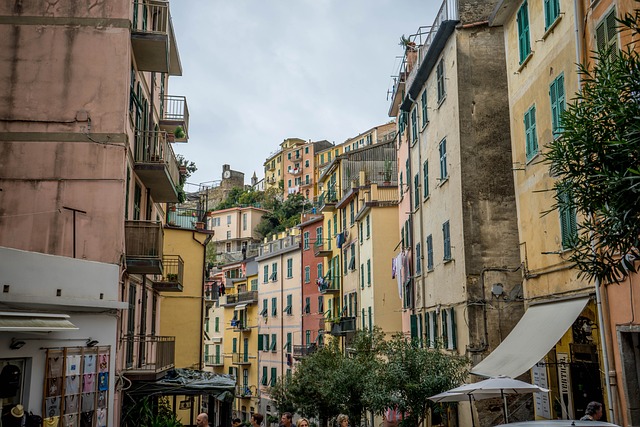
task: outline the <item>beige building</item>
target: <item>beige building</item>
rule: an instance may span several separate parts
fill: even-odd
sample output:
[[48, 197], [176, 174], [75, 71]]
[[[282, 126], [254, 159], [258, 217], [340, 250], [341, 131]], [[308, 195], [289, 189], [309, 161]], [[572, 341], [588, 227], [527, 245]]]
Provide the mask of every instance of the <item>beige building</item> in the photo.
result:
[[302, 345], [302, 292], [301, 251], [299, 229], [295, 228], [263, 242], [260, 248], [260, 253], [256, 260], [258, 264], [258, 346], [260, 404], [258, 412], [266, 415], [279, 415], [268, 394], [268, 387], [275, 385], [279, 378], [292, 373], [293, 367], [293, 347]]
[[250, 207], [236, 207], [222, 210], [212, 211], [207, 218], [207, 229], [213, 231], [214, 235], [212, 242], [215, 249], [216, 257], [216, 264], [222, 265], [234, 262], [238, 262], [248, 257], [254, 256], [257, 252], [260, 240], [256, 231], [256, 227], [262, 219], [262, 217], [267, 211], [260, 208]]
[[280, 183], [283, 179], [284, 173], [284, 165], [282, 153], [282, 149], [280, 148], [269, 155], [265, 161], [264, 166], [264, 190], [266, 191], [272, 189], [278, 190], [280, 187]]
[[327, 141], [306, 142], [303, 140], [295, 138], [290, 138], [280, 144], [282, 155], [284, 160], [283, 179], [283, 183], [284, 199], [293, 194], [300, 194], [308, 199], [313, 200], [316, 195], [315, 190], [316, 187], [314, 179], [315, 161], [315, 153], [333, 146], [334, 145]]

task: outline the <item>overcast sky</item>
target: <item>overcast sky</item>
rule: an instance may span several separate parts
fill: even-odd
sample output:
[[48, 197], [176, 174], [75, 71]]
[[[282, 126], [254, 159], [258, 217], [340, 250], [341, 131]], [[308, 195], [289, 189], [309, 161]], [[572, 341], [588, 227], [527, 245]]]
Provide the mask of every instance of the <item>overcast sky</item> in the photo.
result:
[[420, 26], [431, 25], [441, 1], [437, 0], [182, 0], [170, 2], [184, 76], [170, 78], [169, 95], [186, 95], [190, 114], [189, 143], [174, 145], [175, 151], [196, 163], [198, 170], [188, 181], [196, 184], [221, 179], [222, 164], [230, 164], [232, 169], [244, 172], [247, 184], [254, 171], [262, 179], [264, 159], [286, 138], [295, 137], [313, 141], [325, 139], [337, 144], [370, 128], [389, 121], [387, 91], [391, 89], [391, 76], [397, 72], [402, 49], [399, 45], [400, 36], [415, 33]]

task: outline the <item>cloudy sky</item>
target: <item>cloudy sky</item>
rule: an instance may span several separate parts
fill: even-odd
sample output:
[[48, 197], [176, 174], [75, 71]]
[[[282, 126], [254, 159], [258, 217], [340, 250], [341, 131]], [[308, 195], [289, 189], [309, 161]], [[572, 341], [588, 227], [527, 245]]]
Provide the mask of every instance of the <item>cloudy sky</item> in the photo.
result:
[[402, 48], [398, 45], [400, 36], [415, 33], [420, 26], [431, 25], [441, 0], [179, 0], [171, 3], [173, 21], [183, 68], [183, 76], [170, 78], [169, 94], [186, 96], [190, 114], [189, 143], [174, 145], [175, 151], [196, 163], [198, 170], [188, 181], [196, 184], [221, 179], [222, 164], [230, 164], [232, 169], [244, 172], [247, 183], [254, 171], [262, 179], [264, 159], [287, 137], [296, 137], [308, 140], [327, 140], [338, 143], [389, 120], [387, 92], [391, 87], [391, 76], [397, 72]]

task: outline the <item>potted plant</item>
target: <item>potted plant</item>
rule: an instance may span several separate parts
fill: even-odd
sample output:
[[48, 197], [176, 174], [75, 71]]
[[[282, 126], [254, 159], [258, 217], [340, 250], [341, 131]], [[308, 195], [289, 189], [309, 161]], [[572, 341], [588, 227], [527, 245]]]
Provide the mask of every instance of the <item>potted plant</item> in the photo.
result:
[[186, 134], [184, 130], [181, 126], [177, 126], [173, 134], [176, 140], [181, 140], [185, 138], [186, 136]]
[[178, 279], [178, 274], [174, 273], [171, 273], [167, 274], [167, 281], [172, 282], [176, 282]]

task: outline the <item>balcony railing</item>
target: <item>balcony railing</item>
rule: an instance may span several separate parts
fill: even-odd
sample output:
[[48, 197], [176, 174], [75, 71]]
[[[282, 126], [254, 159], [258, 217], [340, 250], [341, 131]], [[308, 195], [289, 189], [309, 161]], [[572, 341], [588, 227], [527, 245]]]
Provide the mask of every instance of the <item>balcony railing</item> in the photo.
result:
[[224, 365], [222, 356], [220, 355], [205, 355], [205, 365], [210, 366], [222, 366]]
[[[316, 344], [310, 344], [306, 345], [294, 345], [293, 348], [293, 357], [296, 358], [301, 358], [312, 354], [316, 352], [318, 348]], [[324, 326], [324, 321], [323, 323], [323, 328]]]
[[255, 386], [243, 385], [237, 385], [236, 387], [236, 391], [235, 395], [240, 398], [249, 398], [254, 396], [256, 388]]
[[251, 328], [247, 319], [233, 320], [232, 318], [231, 323], [231, 325], [234, 331], [239, 332], [250, 332]]
[[163, 276], [152, 284], [155, 290], [167, 292], [181, 292], [183, 289], [184, 263], [182, 259], [179, 255], [165, 255], [162, 260], [163, 266]]
[[152, 189], [152, 196], [155, 202], [178, 202], [177, 186], [179, 182], [179, 169], [178, 162], [171, 145], [168, 141], [166, 132], [162, 131], [135, 131], [135, 138], [134, 155], [135, 169], [136, 173], [140, 178], [145, 186]]
[[226, 305], [228, 306], [243, 303], [248, 304], [257, 303], [258, 299], [258, 291], [248, 291], [244, 292], [240, 292], [236, 294], [231, 294], [227, 295]]
[[[173, 140], [176, 142], [186, 142], [188, 139], [189, 114], [186, 97], [184, 96], [165, 95], [163, 102], [163, 109], [160, 124], [161, 129], [167, 132], [170, 136], [173, 135]], [[182, 128], [184, 135], [176, 135], [176, 131], [178, 127]]]
[[125, 245], [127, 268], [127, 272], [135, 274], [163, 274], [163, 232], [161, 223], [152, 221], [137, 221], [131, 220], [125, 222]]
[[219, 300], [219, 289], [218, 287], [215, 283], [214, 285], [208, 286], [205, 290], [204, 299], [205, 297], [205, 303], [209, 304], [213, 304]]
[[175, 337], [171, 336], [129, 335], [125, 335], [122, 339], [126, 346], [126, 358], [125, 369], [128, 375], [155, 375], [174, 367], [175, 359]]
[[204, 210], [187, 208], [179, 208], [174, 205], [170, 205], [167, 214], [167, 224], [171, 226], [187, 229], [193, 229], [206, 228], [206, 213]]
[[355, 332], [356, 328], [356, 318], [352, 316], [352, 317], [345, 316], [340, 318], [340, 327], [343, 332]]
[[324, 293], [331, 292], [331, 293], [340, 291], [339, 281], [337, 277], [333, 279], [329, 278], [322, 278], [317, 280], [317, 283], [319, 291], [324, 294]]
[[149, 2], [142, 0], [133, 0], [132, 4], [131, 27], [131, 37], [133, 52], [135, 56], [137, 68], [141, 71], [152, 71], [169, 73], [171, 75], [181, 75], [182, 71], [170, 15], [169, 2], [162, 0], [156, 0]]
[[248, 353], [233, 353], [232, 356], [232, 363], [236, 365], [247, 365], [251, 364]]

